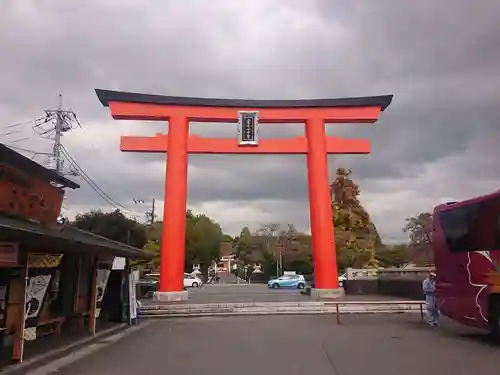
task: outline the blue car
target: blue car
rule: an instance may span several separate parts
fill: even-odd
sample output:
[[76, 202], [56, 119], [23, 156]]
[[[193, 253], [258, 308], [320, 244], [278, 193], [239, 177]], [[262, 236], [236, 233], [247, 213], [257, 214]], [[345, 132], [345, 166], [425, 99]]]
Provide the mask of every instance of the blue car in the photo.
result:
[[276, 279], [272, 279], [268, 281], [268, 288], [275, 288], [273, 289], [282, 288], [289, 288], [304, 289], [306, 285], [306, 281], [303, 275], [285, 275]]

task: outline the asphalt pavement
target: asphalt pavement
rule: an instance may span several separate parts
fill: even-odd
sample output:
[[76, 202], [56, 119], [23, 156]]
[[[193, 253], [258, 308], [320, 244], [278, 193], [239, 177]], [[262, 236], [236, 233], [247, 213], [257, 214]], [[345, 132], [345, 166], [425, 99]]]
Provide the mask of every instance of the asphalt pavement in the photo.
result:
[[419, 375], [423, 374], [456, 375], [469, 375], [473, 373], [484, 375], [497, 375], [500, 367], [500, 348], [487, 343], [482, 333], [448, 323], [437, 329], [429, 328], [413, 315], [389, 315], [347, 316], [341, 325], [337, 325], [334, 316], [267, 316], [180, 318], [159, 320], [150, 323], [143, 329], [96, 351], [66, 367], [52, 370], [59, 375], [135, 375], [139, 374], [206, 375], [216, 374], [245, 375], [362, 375]]

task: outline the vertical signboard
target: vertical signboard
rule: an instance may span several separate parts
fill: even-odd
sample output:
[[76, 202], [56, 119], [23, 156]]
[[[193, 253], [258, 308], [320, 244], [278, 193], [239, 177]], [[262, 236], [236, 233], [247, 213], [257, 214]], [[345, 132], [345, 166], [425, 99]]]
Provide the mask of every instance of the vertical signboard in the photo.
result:
[[138, 308], [136, 291], [137, 289], [137, 284], [139, 280], [139, 270], [132, 270], [129, 275], [129, 309], [130, 323], [134, 325], [134, 322], [137, 318], [137, 308]]
[[29, 277], [26, 290], [26, 312], [25, 319], [37, 318], [39, 314], [43, 304], [51, 279], [52, 275], [50, 274], [42, 274]]
[[241, 111], [240, 110], [238, 120], [239, 145], [244, 146], [258, 146], [258, 112]]
[[104, 295], [109, 277], [111, 271], [108, 269], [98, 269], [97, 271], [96, 282], [96, 306], [95, 317], [98, 318], [100, 314], [101, 308], [101, 304], [104, 297]]

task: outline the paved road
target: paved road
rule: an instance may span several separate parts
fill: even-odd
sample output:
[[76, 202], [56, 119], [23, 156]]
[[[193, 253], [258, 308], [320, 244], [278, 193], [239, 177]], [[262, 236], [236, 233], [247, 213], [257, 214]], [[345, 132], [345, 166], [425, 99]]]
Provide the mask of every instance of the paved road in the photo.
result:
[[146, 375], [151, 374], [194, 375], [228, 374], [247, 375], [274, 375], [278, 374], [299, 375], [420, 375], [424, 373], [444, 375], [469, 375], [473, 373], [484, 375], [497, 375], [500, 367], [500, 348], [487, 345], [481, 336], [458, 327], [447, 325], [437, 330], [426, 327], [415, 317], [404, 315], [395, 316], [375, 315], [345, 317], [342, 327], [335, 324], [335, 318], [331, 316], [277, 316], [193, 318], [160, 320], [116, 343], [104, 348], [82, 360], [58, 371], [57, 375]]

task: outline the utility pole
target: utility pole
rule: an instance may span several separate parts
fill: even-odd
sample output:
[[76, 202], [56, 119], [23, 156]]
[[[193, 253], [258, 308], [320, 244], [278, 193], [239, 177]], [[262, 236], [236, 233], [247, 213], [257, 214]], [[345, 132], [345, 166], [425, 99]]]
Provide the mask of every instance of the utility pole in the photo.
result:
[[[146, 212], [146, 216], [150, 225], [153, 225], [155, 221], [155, 198], [153, 198], [152, 201], [152, 206], [151, 210]], [[145, 204], [146, 202], [146, 200], [133, 198], [134, 205], [135, 204]]]
[[[38, 130], [42, 130], [38, 134], [43, 137], [46, 138], [53, 134], [53, 146], [51, 158], [53, 163], [52, 167], [60, 176], [69, 175], [76, 176], [78, 173], [74, 170], [64, 171], [63, 168], [64, 161], [62, 157], [62, 138], [63, 134], [74, 129], [73, 123], [75, 123], [81, 127], [75, 113], [70, 110], [63, 110], [62, 101], [62, 95], [59, 93], [58, 100], [58, 106], [56, 110], [45, 110], [46, 116], [45, 121], [35, 126]], [[53, 123], [53, 128], [47, 129], [43, 129], [41, 126], [48, 123]]]
[[153, 225], [155, 220], [155, 198], [153, 198], [152, 201], [151, 220], [150, 218], [151, 224], [152, 225]]
[[56, 112], [55, 134], [54, 139], [53, 151], [53, 155], [55, 163], [55, 171], [59, 174], [61, 174], [62, 164], [61, 156], [60, 154], [61, 144], [62, 126], [63, 122], [62, 117], [62, 96], [63, 95], [59, 94], [59, 101], [58, 108]]

